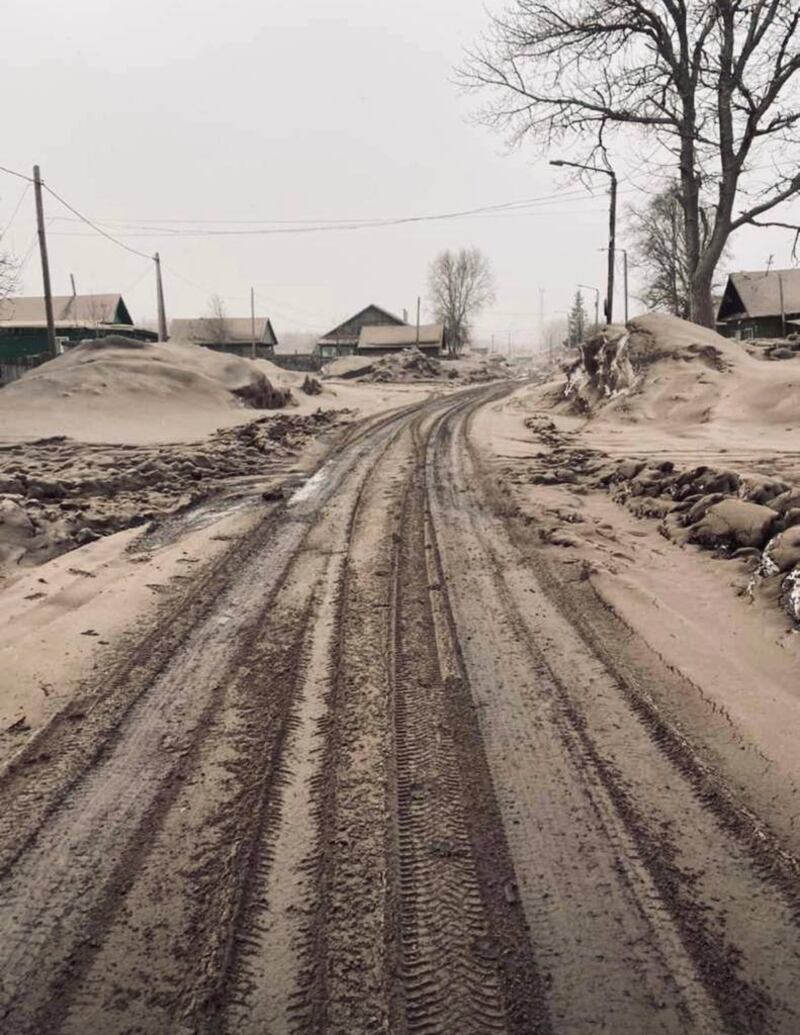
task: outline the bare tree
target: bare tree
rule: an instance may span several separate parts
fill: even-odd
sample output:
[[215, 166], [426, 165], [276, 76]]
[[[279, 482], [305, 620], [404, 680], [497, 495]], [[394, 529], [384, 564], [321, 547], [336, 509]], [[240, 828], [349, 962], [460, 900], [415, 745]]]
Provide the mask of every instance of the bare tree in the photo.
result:
[[220, 295], [216, 294], [211, 297], [209, 304], [209, 314], [205, 320], [204, 327], [212, 343], [218, 345], [225, 345], [230, 339], [230, 327], [224, 301]]
[[[504, 15], [494, 18], [488, 36], [471, 54], [462, 73], [467, 84], [489, 92], [484, 118], [509, 130], [517, 140], [531, 133], [547, 146], [556, 141], [590, 147], [589, 157], [613, 131], [638, 130], [660, 144], [679, 183], [690, 278], [690, 317], [702, 324], [713, 327], [712, 280], [729, 235], [746, 224], [763, 225], [758, 218], [800, 193], [798, 165], [798, 72], [800, 68], [800, 8], [796, 0], [512, 0]], [[715, 197], [705, 233], [702, 193]], [[763, 182], [751, 175], [766, 165], [772, 169]]]
[[[685, 319], [691, 316], [691, 284], [692, 276], [680, 195], [680, 185], [674, 181], [667, 188], [651, 197], [644, 207], [630, 209], [628, 223], [633, 245], [631, 252], [632, 264], [642, 272], [644, 284], [640, 299], [648, 308], [665, 310]], [[710, 220], [701, 220], [701, 245], [705, 248], [710, 230]], [[728, 247], [721, 253], [724, 259]], [[715, 290], [718, 286], [715, 280], [712, 285]]]
[[456, 252], [448, 250], [441, 253], [432, 262], [429, 273], [429, 294], [437, 317], [445, 326], [448, 350], [453, 357], [459, 355], [470, 340], [471, 321], [478, 312], [494, 301], [495, 295], [494, 279], [489, 262], [485, 255], [477, 248], [461, 249]]
[[16, 289], [18, 283], [19, 271], [19, 263], [11, 256], [7, 254], [0, 254], [0, 301], [9, 297]]

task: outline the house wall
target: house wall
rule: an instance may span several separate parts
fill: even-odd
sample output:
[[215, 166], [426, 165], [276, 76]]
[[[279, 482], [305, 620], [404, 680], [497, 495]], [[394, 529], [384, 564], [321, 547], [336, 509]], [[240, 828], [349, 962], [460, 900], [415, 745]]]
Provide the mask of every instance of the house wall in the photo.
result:
[[[784, 336], [782, 319], [779, 315], [756, 318], [745, 318], [726, 321], [718, 326], [719, 332], [726, 337], [742, 339], [761, 338], [780, 338]], [[787, 314], [787, 318], [795, 319], [794, 315]]]
[[355, 354], [357, 343], [357, 337], [350, 341], [346, 341], [335, 343], [318, 344], [317, 349], [318, 355], [324, 360], [328, 360]]
[[[0, 362], [12, 363], [32, 358], [41, 357], [38, 361], [43, 362], [50, 358], [49, 354], [46, 328], [0, 327]], [[70, 345], [74, 345], [87, 338], [98, 338], [110, 334], [122, 334], [138, 340], [156, 340], [156, 334], [133, 327], [122, 329], [116, 327], [112, 329], [79, 327], [56, 327], [56, 338]]]
[[0, 358], [0, 387], [18, 379], [24, 375], [27, 371], [32, 369], [44, 362], [50, 357], [46, 355], [19, 357], [16, 361], [8, 362]]
[[[252, 343], [233, 342], [219, 343], [194, 342], [198, 346], [222, 353], [239, 356], [241, 358], [252, 358]], [[274, 361], [273, 350], [273, 345], [256, 344], [256, 357], [259, 358]]]

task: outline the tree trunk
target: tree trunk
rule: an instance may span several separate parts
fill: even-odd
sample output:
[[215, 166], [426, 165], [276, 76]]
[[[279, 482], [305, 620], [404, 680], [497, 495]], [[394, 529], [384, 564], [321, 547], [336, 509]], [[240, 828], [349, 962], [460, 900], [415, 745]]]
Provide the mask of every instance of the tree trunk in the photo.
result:
[[702, 265], [694, 273], [691, 284], [691, 319], [697, 324], [712, 329], [716, 329], [716, 314], [712, 298], [712, 290], [714, 270], [707, 271]]

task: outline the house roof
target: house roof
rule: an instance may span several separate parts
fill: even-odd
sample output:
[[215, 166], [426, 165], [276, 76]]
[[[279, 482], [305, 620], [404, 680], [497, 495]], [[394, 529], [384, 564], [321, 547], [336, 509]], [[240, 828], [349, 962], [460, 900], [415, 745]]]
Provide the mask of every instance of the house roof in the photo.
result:
[[[78, 295], [54, 296], [52, 300], [54, 320], [59, 323], [83, 326], [94, 326], [98, 324], [133, 324], [130, 314], [120, 294], [88, 294]], [[12, 322], [18, 326], [33, 325], [46, 322], [44, 298], [39, 296], [19, 296], [6, 298], [0, 304], [0, 322]]]
[[787, 313], [800, 313], [800, 269], [731, 272], [719, 311], [720, 320], [739, 315], [745, 315], [754, 318], [780, 315], [782, 310], [781, 301], [781, 285], [783, 292], [783, 311]]
[[[245, 345], [252, 342], [252, 323], [250, 317], [225, 317], [221, 320], [207, 317], [191, 319], [173, 319], [170, 323], [170, 336], [172, 340], [191, 342], [202, 344], [207, 343], [216, 344], [220, 343], [220, 322], [224, 327], [224, 343]], [[266, 317], [255, 317], [255, 329], [257, 342], [261, 344], [275, 345], [277, 341], [270, 319]]]
[[340, 339], [347, 339], [352, 340], [358, 336], [358, 331], [350, 326], [358, 321], [372, 310], [378, 315], [380, 324], [385, 324], [397, 326], [404, 326], [404, 321], [387, 310], [374, 304], [370, 304], [347, 319], [325, 334], [319, 339], [320, 343], [334, 342]]
[[429, 346], [434, 345], [442, 347], [444, 338], [444, 327], [441, 323], [420, 326], [418, 339], [416, 325], [391, 326], [383, 325], [362, 327], [359, 337], [358, 349], [381, 348], [403, 348], [415, 346], [418, 340], [421, 346]]

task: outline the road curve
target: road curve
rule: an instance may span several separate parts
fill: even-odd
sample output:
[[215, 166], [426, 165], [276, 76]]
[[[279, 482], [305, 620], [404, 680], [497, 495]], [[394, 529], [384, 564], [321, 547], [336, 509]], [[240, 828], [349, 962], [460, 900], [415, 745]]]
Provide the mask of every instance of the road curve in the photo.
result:
[[199, 577], [171, 613], [61, 713], [0, 777], [0, 1030], [11, 1033], [442, 1033], [795, 1033], [800, 1031], [800, 888], [797, 861], [776, 846], [653, 702], [656, 661], [639, 670], [604, 638], [579, 586], [560, 585], [497, 496], [470, 431], [472, 414], [509, 390], [496, 385], [469, 390], [362, 423], [305, 486]]

